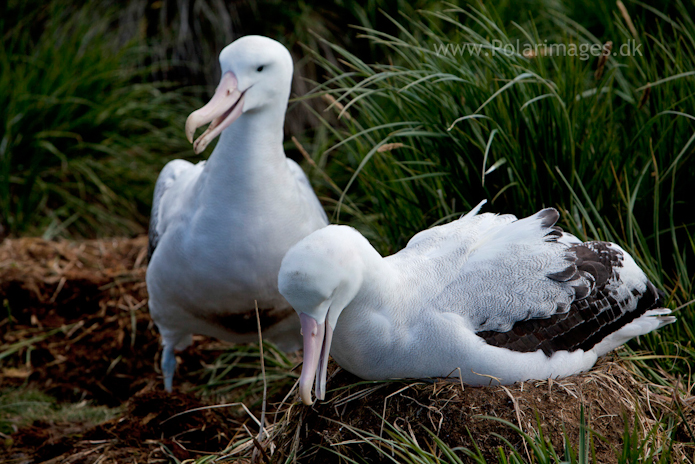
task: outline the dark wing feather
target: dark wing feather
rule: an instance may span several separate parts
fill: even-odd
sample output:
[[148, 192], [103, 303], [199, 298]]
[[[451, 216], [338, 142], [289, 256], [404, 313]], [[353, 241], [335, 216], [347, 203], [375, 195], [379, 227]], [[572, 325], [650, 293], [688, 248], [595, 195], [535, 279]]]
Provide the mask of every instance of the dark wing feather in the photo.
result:
[[620, 280], [620, 270], [623, 265], [623, 253], [618, 249], [605, 242], [588, 242], [568, 248], [568, 267], [563, 271], [547, 276], [551, 279], [562, 282], [578, 280], [580, 274], [594, 285], [590, 288], [585, 285], [575, 286], [575, 300], [569, 308], [558, 308], [557, 313], [546, 319], [531, 319], [517, 322], [509, 332], [484, 331], [476, 333], [489, 344], [521, 352], [531, 352], [541, 349], [548, 356], [557, 351], [589, 350], [607, 336], [660, 304], [660, 294], [651, 282], [647, 281], [644, 293], [632, 288], [627, 298], [618, 298], [617, 286], [624, 285]]

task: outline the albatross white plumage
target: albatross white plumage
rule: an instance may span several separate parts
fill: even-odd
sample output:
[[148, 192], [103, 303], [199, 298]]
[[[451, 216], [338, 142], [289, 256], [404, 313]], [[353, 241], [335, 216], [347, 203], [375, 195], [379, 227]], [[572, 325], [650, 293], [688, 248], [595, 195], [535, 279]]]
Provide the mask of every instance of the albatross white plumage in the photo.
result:
[[384, 259], [355, 228], [332, 225], [310, 234], [287, 252], [279, 273], [279, 290], [300, 315], [304, 338], [304, 363], [300, 381], [300, 394], [305, 404], [312, 404], [311, 388], [316, 376], [316, 397], [324, 399], [328, 350], [340, 366], [365, 379], [441, 377], [460, 374], [464, 382], [474, 385], [507, 384], [525, 380], [563, 377], [592, 368], [597, 358], [632, 338], [651, 331], [675, 320], [660, 304], [658, 292], [628, 254], [615, 244], [604, 242], [582, 242], [554, 225], [560, 215], [552, 207], [520, 220], [511, 215], [477, 214], [484, 202], [457, 221], [417, 233], [402, 251]]
[[171, 390], [176, 363], [174, 350], [189, 346], [193, 332], [233, 342], [257, 341], [255, 306], [257, 300], [265, 336], [287, 350], [297, 349], [301, 344], [298, 317], [277, 290], [277, 276], [282, 258], [288, 249], [303, 237], [327, 224], [327, 218], [305, 175], [297, 164], [286, 157], [282, 147], [284, 118], [289, 96], [293, 66], [291, 55], [283, 45], [267, 37], [247, 36], [235, 41], [220, 52], [221, 80], [210, 102], [190, 115], [186, 123], [186, 135], [192, 143], [195, 129], [209, 122], [208, 128], [193, 144], [198, 154], [219, 134], [220, 140], [207, 161], [195, 165], [184, 160], [173, 160], [164, 167], [156, 183], [150, 228], [147, 279], [150, 312], [161, 333], [163, 346], [162, 367], [166, 390]]

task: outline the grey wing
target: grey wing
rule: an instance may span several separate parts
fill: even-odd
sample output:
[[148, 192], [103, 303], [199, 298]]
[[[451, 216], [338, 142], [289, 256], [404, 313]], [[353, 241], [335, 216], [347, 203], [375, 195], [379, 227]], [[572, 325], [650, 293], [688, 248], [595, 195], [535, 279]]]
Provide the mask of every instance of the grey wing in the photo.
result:
[[158, 177], [155, 185], [148, 237], [148, 262], [150, 261], [161, 235], [164, 232], [158, 228], [160, 215], [161, 201], [164, 194], [175, 182], [181, 173], [189, 169], [195, 165], [185, 160], [176, 159], [169, 162], [163, 168]]
[[507, 332], [519, 321], [549, 317], [558, 312], [565, 312], [579, 293], [587, 293], [590, 285], [588, 278], [582, 274], [573, 280], [553, 280], [547, 275], [561, 275], [568, 267], [567, 255], [569, 246], [557, 240], [564, 234], [554, 225], [559, 215], [555, 209], [546, 209], [524, 219], [500, 221], [502, 218], [482, 214], [470, 219], [465, 251], [460, 258], [455, 256], [462, 251], [451, 247], [442, 258], [456, 263], [452, 278], [442, 280], [447, 283], [439, 292], [437, 306], [442, 311], [459, 313], [468, 319], [474, 332], [488, 331]]
[[633, 260], [631, 256], [615, 244], [606, 242], [580, 242], [574, 237], [566, 235], [555, 223], [560, 216], [555, 209], [545, 209], [533, 216], [513, 222], [495, 231], [491, 231], [477, 244], [479, 256], [472, 255], [455, 284], [465, 289], [461, 296], [474, 331], [489, 344], [521, 352], [541, 350], [548, 356], [557, 351], [589, 350], [622, 327], [661, 304], [659, 292]]
[[300, 195], [304, 198], [314, 211], [317, 218], [322, 221], [324, 225], [328, 225], [328, 218], [309, 181], [305, 173], [297, 163], [291, 159], [287, 157], [287, 164], [295, 178], [300, 191]]
[[589, 350], [608, 336], [660, 304], [659, 292], [629, 255], [617, 245], [605, 242], [583, 242], [554, 225], [560, 216], [554, 208], [544, 209], [532, 216], [517, 220], [510, 216], [479, 214], [477, 206], [471, 213], [447, 225], [433, 228], [414, 237], [406, 248], [430, 264], [429, 273], [437, 276], [442, 283], [433, 304], [443, 313], [458, 313], [468, 320], [473, 331], [491, 345], [523, 352], [533, 352], [540, 349], [549, 356], [556, 351]]

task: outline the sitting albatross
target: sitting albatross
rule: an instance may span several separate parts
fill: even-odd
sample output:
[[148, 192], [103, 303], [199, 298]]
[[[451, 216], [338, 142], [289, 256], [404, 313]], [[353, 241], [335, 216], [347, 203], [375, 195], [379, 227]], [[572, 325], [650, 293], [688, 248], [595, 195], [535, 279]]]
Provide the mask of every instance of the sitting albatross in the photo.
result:
[[195, 129], [209, 122], [208, 128], [193, 144], [198, 154], [219, 134], [220, 140], [207, 161], [194, 164], [184, 160], [172, 160], [163, 169], [156, 182], [149, 235], [149, 263], [146, 277], [151, 314], [161, 333], [163, 346], [162, 367], [166, 390], [171, 391], [176, 362], [174, 350], [188, 347], [193, 333], [212, 336], [235, 343], [257, 340], [256, 300], [259, 308], [264, 335], [286, 351], [300, 348], [299, 320], [288, 303], [278, 292], [277, 277], [282, 258], [288, 249], [302, 238], [327, 224], [327, 217], [301, 168], [285, 156], [283, 149], [283, 126], [290, 90], [293, 67], [291, 55], [283, 45], [266, 37], [246, 36], [225, 47], [220, 54], [221, 80], [210, 102], [190, 115], [186, 123], [186, 135], [192, 143]]
[[316, 397], [324, 399], [328, 350], [340, 366], [364, 379], [443, 377], [460, 372], [463, 381], [472, 385], [488, 385], [493, 377], [503, 384], [532, 379], [567, 376], [592, 368], [597, 358], [636, 336], [647, 333], [675, 320], [660, 304], [658, 291], [627, 253], [611, 242], [583, 242], [554, 226], [560, 214], [552, 207], [520, 220], [511, 215], [478, 214], [483, 202], [459, 220], [417, 233], [402, 251], [384, 258], [352, 227], [332, 225], [312, 233], [289, 250], [279, 272], [279, 290], [300, 315], [304, 339], [304, 360], [299, 389], [303, 403], [312, 404], [311, 389], [316, 375]]

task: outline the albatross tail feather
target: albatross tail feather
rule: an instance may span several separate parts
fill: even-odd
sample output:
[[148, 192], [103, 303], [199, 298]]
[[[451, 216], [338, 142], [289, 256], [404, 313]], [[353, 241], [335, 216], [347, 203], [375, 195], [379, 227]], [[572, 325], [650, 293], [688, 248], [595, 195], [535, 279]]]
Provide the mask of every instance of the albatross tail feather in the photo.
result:
[[676, 316], [670, 316], [671, 310], [667, 308], [655, 308], [647, 311], [641, 316], [622, 327], [617, 331], [609, 335], [591, 349], [599, 356], [601, 356], [611, 351], [625, 343], [634, 337], [646, 334], [676, 321]]

